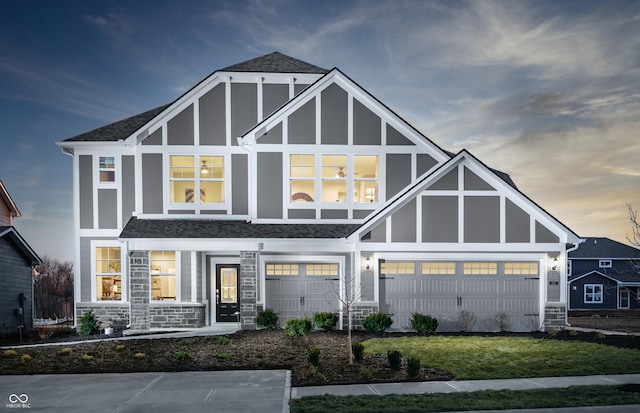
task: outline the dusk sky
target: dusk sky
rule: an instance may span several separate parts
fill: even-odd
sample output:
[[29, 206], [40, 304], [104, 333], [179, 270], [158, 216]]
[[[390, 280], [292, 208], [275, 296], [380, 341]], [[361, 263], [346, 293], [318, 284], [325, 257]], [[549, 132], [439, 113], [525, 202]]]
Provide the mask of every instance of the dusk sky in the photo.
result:
[[624, 242], [631, 229], [625, 202], [640, 210], [640, 1], [303, 1], [289, 0], [241, 1], [11, 1], [0, 4], [0, 118], [1, 122], [0, 177], [23, 215], [14, 225], [38, 253], [67, 261], [73, 258], [72, 158], [61, 153], [55, 142], [173, 101], [215, 70], [274, 51], [278, 51], [324, 68], [337, 67], [444, 149], [456, 152], [465, 148], [491, 167], [509, 173], [522, 192], [582, 237], [603, 236]]

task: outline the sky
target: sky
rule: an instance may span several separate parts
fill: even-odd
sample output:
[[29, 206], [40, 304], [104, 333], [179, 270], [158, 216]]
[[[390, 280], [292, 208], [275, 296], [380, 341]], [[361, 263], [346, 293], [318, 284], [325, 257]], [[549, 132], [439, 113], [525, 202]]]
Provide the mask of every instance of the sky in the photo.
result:
[[626, 203], [640, 210], [640, 1], [542, 1], [333, 1], [275, 0], [253, 1], [111, 1], [1, 1], [0, 5], [0, 177], [22, 214], [13, 224], [39, 255], [64, 260], [73, 259], [72, 158], [61, 153], [55, 142], [170, 102], [216, 70], [252, 58], [278, 51], [324, 68], [337, 67], [444, 149], [455, 152], [465, 148], [489, 166], [509, 173], [522, 192], [582, 237], [601, 236], [624, 242], [631, 231]]

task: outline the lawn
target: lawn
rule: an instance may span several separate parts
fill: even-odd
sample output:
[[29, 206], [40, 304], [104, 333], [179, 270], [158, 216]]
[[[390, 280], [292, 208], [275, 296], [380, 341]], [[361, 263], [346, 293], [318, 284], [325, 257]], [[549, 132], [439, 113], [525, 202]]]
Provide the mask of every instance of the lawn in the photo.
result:
[[385, 354], [390, 350], [399, 350], [405, 358], [414, 357], [420, 359], [423, 364], [452, 372], [457, 380], [514, 378], [636, 373], [640, 372], [640, 350], [607, 346], [597, 343], [521, 337], [447, 336], [376, 338], [364, 342], [367, 354]]

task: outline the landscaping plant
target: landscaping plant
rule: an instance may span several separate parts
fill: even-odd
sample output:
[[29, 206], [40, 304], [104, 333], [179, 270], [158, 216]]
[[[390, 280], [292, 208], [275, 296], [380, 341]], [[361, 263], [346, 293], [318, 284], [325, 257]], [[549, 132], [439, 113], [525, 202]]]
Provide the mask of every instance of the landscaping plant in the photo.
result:
[[313, 314], [313, 323], [315, 327], [319, 330], [328, 331], [335, 329], [338, 321], [338, 315], [334, 313], [324, 312], [318, 312]]
[[364, 346], [361, 342], [357, 342], [352, 344], [352, 351], [354, 359], [359, 362], [363, 360], [364, 356], [365, 347]]
[[308, 354], [307, 356], [308, 360], [313, 366], [318, 367], [320, 359], [320, 350], [318, 347], [314, 347], [309, 349]]
[[406, 367], [408, 376], [413, 378], [418, 376], [420, 372], [421, 368], [421, 362], [418, 358], [412, 357], [411, 357], [407, 359], [407, 365]]
[[91, 310], [87, 311], [89, 312], [84, 313], [82, 317], [80, 317], [79, 322], [80, 326], [79, 329], [79, 334], [87, 336], [90, 335], [98, 334], [100, 330], [100, 322], [96, 318]]
[[387, 358], [390, 366], [392, 370], [399, 370], [401, 366], [402, 360], [402, 355], [399, 351], [395, 350], [391, 350], [387, 352]]
[[412, 327], [417, 333], [422, 334], [435, 334], [436, 330], [438, 326], [438, 322], [436, 318], [426, 315], [418, 313], [412, 313], [411, 323]]
[[291, 319], [287, 320], [285, 329], [285, 333], [289, 336], [293, 337], [294, 336], [303, 336], [310, 332], [312, 328], [312, 322], [310, 318], [305, 317], [298, 319]]
[[273, 310], [269, 308], [265, 308], [264, 310], [259, 311], [257, 315], [256, 322], [257, 326], [268, 329], [275, 329], [278, 325], [279, 318], [278, 314], [273, 311]]
[[393, 322], [390, 315], [386, 313], [380, 312], [369, 314], [362, 322], [362, 326], [367, 332], [377, 334], [381, 334], [385, 332], [389, 329]]

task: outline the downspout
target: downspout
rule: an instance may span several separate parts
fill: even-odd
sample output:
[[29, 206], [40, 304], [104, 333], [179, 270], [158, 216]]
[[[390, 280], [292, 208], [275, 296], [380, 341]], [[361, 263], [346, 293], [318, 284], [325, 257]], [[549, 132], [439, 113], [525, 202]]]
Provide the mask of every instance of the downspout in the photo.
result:
[[[567, 274], [566, 289], [567, 316], [565, 319], [565, 324], [567, 327], [571, 327], [571, 326], [568, 321], [568, 314], [570, 302], [570, 288], [569, 279], [568, 281], [569, 274]], [[574, 243], [572, 247], [566, 250], [566, 256], [567, 262], [569, 259], [569, 253], [574, 251], [578, 248], [580, 244], [584, 243], [587, 239], [580, 239], [579, 243]], [[566, 270], [566, 265], [565, 267], [565, 272]]]

